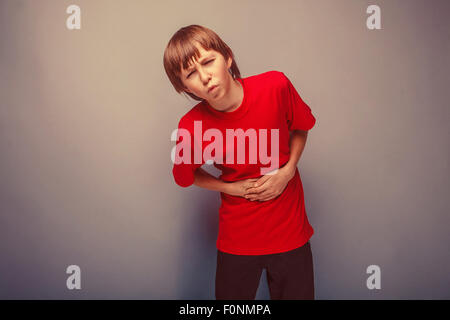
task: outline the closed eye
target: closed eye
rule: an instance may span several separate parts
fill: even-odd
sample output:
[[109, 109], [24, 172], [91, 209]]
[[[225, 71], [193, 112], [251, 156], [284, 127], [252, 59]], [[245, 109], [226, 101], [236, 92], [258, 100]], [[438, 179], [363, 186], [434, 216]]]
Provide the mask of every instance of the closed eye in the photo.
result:
[[[204, 63], [205, 65], [210, 63], [211, 62], [215, 60], [213, 59], [210, 60]], [[188, 74], [187, 78], [189, 78], [191, 74], [192, 74], [196, 71], [194, 69], [192, 72]]]

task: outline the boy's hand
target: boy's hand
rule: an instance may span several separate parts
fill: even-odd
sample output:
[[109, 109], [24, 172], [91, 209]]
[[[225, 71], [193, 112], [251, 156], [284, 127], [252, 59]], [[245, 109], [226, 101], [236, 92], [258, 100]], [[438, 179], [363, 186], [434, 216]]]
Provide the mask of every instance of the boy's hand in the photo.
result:
[[286, 166], [279, 169], [277, 173], [270, 175], [265, 175], [258, 179], [254, 184], [254, 186], [248, 189], [244, 196], [247, 199], [251, 201], [267, 201], [275, 198], [283, 192], [288, 182], [294, 177], [296, 168]]
[[243, 197], [246, 193], [248, 188], [254, 187], [254, 183], [258, 181], [258, 178], [251, 178], [249, 179], [241, 180], [229, 183], [225, 192], [226, 193], [230, 195]]

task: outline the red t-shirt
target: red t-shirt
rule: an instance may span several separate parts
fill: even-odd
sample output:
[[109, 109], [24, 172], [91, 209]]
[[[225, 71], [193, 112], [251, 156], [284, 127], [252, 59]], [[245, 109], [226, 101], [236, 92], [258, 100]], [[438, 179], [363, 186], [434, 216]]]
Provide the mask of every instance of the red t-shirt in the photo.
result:
[[[217, 159], [222, 157], [223, 161], [215, 161], [214, 166], [222, 171], [220, 179], [227, 182], [262, 177], [261, 169], [270, 167], [266, 160], [262, 161], [260, 156], [250, 162], [250, 139], [238, 140], [233, 144], [227, 138], [226, 129], [241, 129], [249, 134], [249, 129], [257, 132], [266, 131], [266, 136], [256, 135], [256, 139], [267, 141], [267, 155], [271, 154], [272, 129], [278, 129], [279, 143], [278, 163], [281, 168], [289, 159], [290, 154], [289, 143], [289, 130], [310, 130], [316, 121], [309, 107], [301, 98], [289, 79], [280, 71], [269, 71], [261, 74], [240, 79], [244, 92], [244, 97], [240, 106], [232, 112], [222, 112], [212, 108], [206, 100], [197, 104], [180, 119], [175, 155], [173, 159], [177, 159], [173, 167], [173, 175], [176, 183], [184, 188], [194, 183], [194, 172], [208, 160], [203, 157], [205, 148], [214, 142], [224, 147], [218, 152], [209, 152]], [[295, 175], [288, 183], [284, 191], [277, 197], [268, 201], [251, 201], [241, 197], [221, 193], [221, 205], [219, 211], [219, 230], [216, 244], [218, 250], [228, 253], [240, 255], [259, 255], [285, 252], [300, 247], [308, 241], [314, 232], [307, 218], [305, 210], [303, 188], [298, 168]], [[245, 147], [245, 162], [237, 161], [239, 145]], [[192, 160], [177, 164], [190, 144], [190, 154], [185, 154]], [[222, 133], [223, 141], [217, 140], [217, 136], [203, 135], [207, 130], [215, 134]], [[183, 139], [191, 139], [190, 143], [181, 147]], [[231, 153], [234, 157], [233, 163], [226, 157]], [[259, 152], [261, 140], [256, 144]]]

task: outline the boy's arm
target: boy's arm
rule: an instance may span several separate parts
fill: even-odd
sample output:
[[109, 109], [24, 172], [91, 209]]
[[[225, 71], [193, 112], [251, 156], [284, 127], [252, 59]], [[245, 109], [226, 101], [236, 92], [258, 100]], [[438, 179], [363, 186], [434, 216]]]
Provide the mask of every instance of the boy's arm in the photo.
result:
[[287, 184], [294, 176], [296, 171], [297, 165], [305, 146], [308, 134], [308, 131], [300, 130], [292, 130], [290, 136], [290, 157], [287, 163], [282, 168], [278, 169], [277, 173], [273, 175], [265, 175], [262, 177], [255, 183], [253, 188], [249, 188], [244, 196], [249, 200], [254, 200], [265, 201], [273, 199], [283, 192]]
[[194, 174], [194, 184], [200, 187], [215, 191], [221, 192], [236, 196], [244, 196], [246, 190], [252, 186], [254, 182], [258, 180], [257, 178], [237, 181], [235, 182], [225, 182], [215, 177], [207, 172], [201, 168], [198, 168]]
[[223, 192], [227, 193], [229, 187], [229, 183], [227, 183], [219, 179], [218, 179], [201, 168], [199, 168], [195, 171], [194, 175], [195, 179], [194, 184], [200, 187], [215, 191]]
[[295, 171], [297, 167], [298, 162], [305, 147], [308, 135], [308, 131], [300, 130], [292, 130], [290, 137], [290, 156], [289, 160], [286, 164], [282, 169], [286, 168], [286, 171], [291, 174], [291, 179], [295, 175]]

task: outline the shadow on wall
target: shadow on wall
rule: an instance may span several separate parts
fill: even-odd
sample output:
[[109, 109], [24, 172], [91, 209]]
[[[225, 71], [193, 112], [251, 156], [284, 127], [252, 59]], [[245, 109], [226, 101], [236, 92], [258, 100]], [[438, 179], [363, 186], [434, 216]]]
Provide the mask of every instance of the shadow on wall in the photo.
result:
[[185, 215], [183, 224], [179, 230], [183, 233], [178, 237], [179, 241], [178, 245], [179, 249], [178, 259], [179, 263], [175, 267], [177, 280], [177, 290], [174, 299], [197, 299], [204, 300], [215, 299], [214, 288], [216, 265], [216, 244], [218, 229], [218, 210], [220, 206], [220, 194], [217, 192], [206, 190], [193, 185], [183, 190], [189, 193], [188, 200], [180, 214]]

